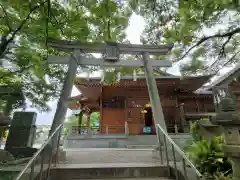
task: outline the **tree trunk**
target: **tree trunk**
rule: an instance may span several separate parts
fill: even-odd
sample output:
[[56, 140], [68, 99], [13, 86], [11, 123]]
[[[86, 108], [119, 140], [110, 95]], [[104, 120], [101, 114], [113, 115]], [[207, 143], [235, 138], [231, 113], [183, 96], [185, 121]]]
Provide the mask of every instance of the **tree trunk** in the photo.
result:
[[1, 38], [0, 49], [0, 58], [1, 60], [4, 56], [5, 51], [6, 52], [7, 47], [9, 43], [6, 38], [6, 36], [4, 36]]

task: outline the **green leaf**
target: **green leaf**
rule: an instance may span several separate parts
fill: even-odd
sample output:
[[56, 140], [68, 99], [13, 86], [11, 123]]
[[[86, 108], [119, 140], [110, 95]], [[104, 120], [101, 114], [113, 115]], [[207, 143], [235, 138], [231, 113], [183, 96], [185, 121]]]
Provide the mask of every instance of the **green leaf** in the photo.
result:
[[[0, 7], [0, 37], [8, 37], [10, 41], [0, 41], [0, 58], [8, 56], [8, 62], [14, 64], [17, 68], [10, 71], [0, 70], [0, 80], [1, 84], [11, 85], [14, 81], [18, 80], [20, 86], [25, 98], [35, 107], [40, 111], [46, 111], [50, 109], [47, 105], [47, 101], [57, 98], [59, 98], [60, 89], [66, 72], [66, 67], [58, 65], [48, 65], [47, 60], [47, 55], [66, 55], [71, 53], [62, 52], [58, 52], [47, 46], [46, 43], [49, 37], [57, 39], [75, 40], [85, 42], [100, 41], [102, 42], [108, 39], [109, 33], [114, 41], [122, 42], [125, 37], [125, 30], [128, 24], [128, 21], [131, 15], [129, 11], [129, 7], [119, 5], [117, 2], [109, 0], [100, 1], [94, 0], [86, 1], [78, 6], [77, 0], [73, 0], [71, 4], [62, 3], [61, 1], [50, 1], [50, 11], [46, 0], [34, 0], [28, 1], [20, 0], [18, 1], [12, 0], [0, 2], [3, 8]], [[116, 79], [113, 72], [108, 75], [112, 83]], [[11, 50], [10, 44], [15, 43], [18, 47]], [[110, 29], [108, 32], [107, 24], [109, 20], [110, 24]], [[50, 83], [47, 82], [47, 76]]]

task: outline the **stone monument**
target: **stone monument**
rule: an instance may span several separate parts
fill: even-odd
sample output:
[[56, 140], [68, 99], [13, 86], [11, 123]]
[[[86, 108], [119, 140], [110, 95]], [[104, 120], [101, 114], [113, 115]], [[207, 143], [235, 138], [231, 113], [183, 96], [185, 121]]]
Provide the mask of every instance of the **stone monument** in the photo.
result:
[[35, 153], [37, 149], [33, 148], [32, 147], [35, 139], [36, 131], [36, 125], [35, 127], [37, 113], [33, 112], [15, 112], [12, 120], [10, 129], [9, 130], [9, 134], [6, 143], [5, 150], [6, 150], [11, 153], [16, 157], [30, 157]]
[[236, 100], [229, 88], [230, 87], [216, 87], [213, 91], [215, 104], [216, 108], [216, 117], [211, 119], [212, 124], [220, 125], [223, 127], [223, 131], [225, 140], [225, 143], [223, 148], [225, 155], [229, 157], [231, 161], [232, 165], [233, 173], [233, 180], [240, 180], [240, 115], [237, 110], [237, 105]]

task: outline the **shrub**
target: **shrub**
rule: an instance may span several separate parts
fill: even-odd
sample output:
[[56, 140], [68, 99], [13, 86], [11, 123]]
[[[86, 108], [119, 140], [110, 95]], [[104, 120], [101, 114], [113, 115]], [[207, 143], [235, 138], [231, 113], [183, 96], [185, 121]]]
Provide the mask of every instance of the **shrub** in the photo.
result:
[[224, 173], [218, 172], [213, 176], [214, 178], [214, 180], [232, 180], [232, 174], [226, 175]]
[[69, 128], [64, 128], [64, 136], [69, 136], [70, 135], [70, 131]]
[[210, 143], [209, 143], [204, 139], [203, 139], [199, 141], [195, 141], [190, 145], [186, 148], [186, 150], [187, 154], [202, 174], [206, 173], [212, 176], [218, 172], [228, 175], [232, 173], [232, 169], [230, 161], [224, 155], [222, 148], [224, 141], [222, 137], [214, 137]]

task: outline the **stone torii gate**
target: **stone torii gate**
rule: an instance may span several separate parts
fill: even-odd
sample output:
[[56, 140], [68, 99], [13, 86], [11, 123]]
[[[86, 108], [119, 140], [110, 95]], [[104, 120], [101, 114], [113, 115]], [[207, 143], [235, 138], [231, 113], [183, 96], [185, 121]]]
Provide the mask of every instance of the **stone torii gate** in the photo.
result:
[[[51, 64], [68, 64], [68, 70], [63, 87], [57, 107], [50, 133], [51, 134], [59, 125], [63, 123], [66, 113], [68, 107], [67, 103], [71, 93], [74, 83], [73, 81], [76, 75], [77, 71], [77, 66], [80, 65], [107, 67], [143, 67], [145, 71], [148, 90], [155, 124], [160, 124], [161, 127], [167, 132], [166, 126], [163, 113], [159, 95], [155, 78], [153, 72], [153, 67], [171, 67], [172, 63], [170, 61], [162, 60], [151, 60], [149, 55], [165, 55], [172, 47], [172, 45], [140, 45], [132, 44], [102, 43], [83, 43], [59, 40], [50, 39], [48, 43], [50, 47], [51, 47], [59, 51], [72, 52], [72, 54], [67, 56], [49, 56], [48, 61]], [[142, 55], [142, 58], [138, 58], [137, 60], [122, 60], [118, 58], [120, 54]], [[101, 53], [105, 54], [105, 58], [100, 59], [98, 58], [91, 58], [91, 59], [84, 57], [83, 53]]]

